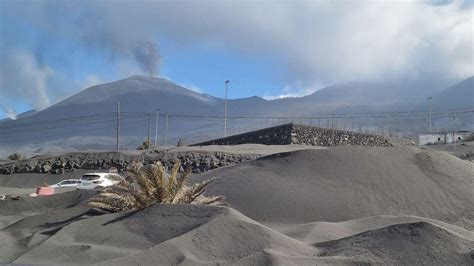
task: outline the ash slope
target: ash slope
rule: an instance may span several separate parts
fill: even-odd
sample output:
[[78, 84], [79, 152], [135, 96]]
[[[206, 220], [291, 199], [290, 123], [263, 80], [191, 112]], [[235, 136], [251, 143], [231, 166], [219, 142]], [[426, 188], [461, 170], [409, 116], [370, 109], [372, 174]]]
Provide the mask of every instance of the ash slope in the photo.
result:
[[474, 261], [474, 244], [473, 240], [452, 233], [443, 228], [427, 222], [415, 222], [413, 223], [405, 223], [393, 225], [380, 229], [366, 232], [353, 236], [338, 240], [322, 243], [315, 244], [321, 251], [320, 255], [332, 257], [335, 256], [350, 257], [356, 260], [362, 260], [371, 263], [397, 265], [403, 264], [418, 265], [426, 264], [429, 265], [471, 265]]
[[337, 222], [371, 216], [382, 215], [413, 215], [435, 219], [472, 229], [474, 224], [474, 164], [443, 152], [425, 150], [415, 147], [382, 147], [338, 146], [322, 150], [304, 150], [272, 155], [249, 162], [204, 173], [203, 178], [215, 177], [218, 179], [208, 188], [209, 194], [224, 194], [229, 205], [253, 219], [270, 223], [303, 223], [317, 221]]
[[[287, 264], [312, 265], [317, 264], [394, 263], [414, 264], [428, 261], [432, 264], [455, 263], [472, 263], [472, 238], [451, 231], [420, 219], [411, 221], [401, 218], [395, 219], [398, 223], [329, 242], [307, 243], [290, 237], [249, 218], [234, 210], [226, 207], [186, 205], [157, 205], [144, 210], [105, 215], [84, 219], [84, 215], [76, 215], [76, 221], [68, 224], [63, 221], [55, 224], [62, 224], [59, 230], [55, 228], [47, 228], [21, 240], [16, 238], [18, 245], [23, 244], [23, 253], [14, 258], [11, 262], [25, 264], [87, 264], [98, 263], [104, 265], [159, 264], [233, 264], [242, 265]], [[2, 232], [8, 231], [13, 239], [25, 234], [25, 225], [34, 225], [37, 219], [29, 219], [20, 221]], [[49, 215], [48, 220], [55, 216], [60, 217], [60, 212], [56, 210], [55, 215]], [[406, 249], [410, 249], [409, 256], [401, 256]], [[390, 219], [386, 219], [387, 225], [394, 222]], [[372, 249], [375, 244], [378, 248]]]
[[140, 211], [97, 216], [85, 204], [87, 197], [93, 196], [80, 191], [69, 192], [49, 197], [0, 202], [0, 242], [0, 263], [86, 264], [97, 263], [108, 265], [153, 264], [222, 264], [255, 265], [265, 264], [334, 265], [363, 263], [415, 265], [426, 262], [433, 265], [474, 263], [473, 200], [473, 164], [448, 154], [414, 148], [395, 148], [341, 146], [323, 150], [305, 150], [271, 155], [255, 161], [211, 171], [200, 177], [216, 176], [217, 180], [208, 189], [207, 194], [223, 194], [229, 206], [159, 205]]

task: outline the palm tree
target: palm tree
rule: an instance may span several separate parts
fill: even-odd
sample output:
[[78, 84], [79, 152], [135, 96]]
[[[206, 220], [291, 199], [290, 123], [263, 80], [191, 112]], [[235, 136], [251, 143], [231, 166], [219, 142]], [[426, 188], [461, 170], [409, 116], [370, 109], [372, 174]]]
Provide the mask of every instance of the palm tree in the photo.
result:
[[130, 172], [134, 178], [134, 182], [129, 182], [125, 180], [116, 185], [104, 189], [99, 197], [92, 198], [89, 202], [92, 206], [108, 210], [114, 212], [136, 209], [143, 209], [155, 204], [211, 204], [222, 200], [223, 196], [214, 196], [210, 197], [202, 195], [205, 191], [205, 187], [215, 180], [214, 178], [190, 186], [186, 183], [189, 178], [190, 171], [186, 171], [178, 177], [178, 173], [181, 165], [178, 160], [173, 167], [169, 177], [165, 177], [165, 170], [161, 164], [157, 165], [153, 164], [147, 167], [139, 167], [133, 168]]

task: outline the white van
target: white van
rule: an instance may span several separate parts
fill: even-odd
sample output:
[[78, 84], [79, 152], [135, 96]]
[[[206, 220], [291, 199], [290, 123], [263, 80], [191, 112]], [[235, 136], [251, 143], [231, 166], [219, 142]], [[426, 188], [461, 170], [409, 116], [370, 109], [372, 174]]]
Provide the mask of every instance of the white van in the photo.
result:
[[79, 189], [93, 189], [99, 187], [106, 187], [114, 185], [119, 183], [124, 180], [124, 178], [117, 174], [113, 173], [88, 173], [83, 175], [80, 179], [81, 182], [77, 185], [78, 190]]

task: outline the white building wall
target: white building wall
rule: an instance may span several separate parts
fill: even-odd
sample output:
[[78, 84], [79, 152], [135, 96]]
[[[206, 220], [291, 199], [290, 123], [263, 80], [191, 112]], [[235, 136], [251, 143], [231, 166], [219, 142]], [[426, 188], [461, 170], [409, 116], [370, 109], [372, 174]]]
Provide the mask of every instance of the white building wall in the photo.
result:
[[419, 144], [420, 146], [425, 145], [433, 145], [438, 144], [453, 143], [453, 136], [455, 142], [460, 142], [472, 137], [473, 133], [466, 131], [460, 131], [458, 132], [435, 133], [427, 134], [420, 134], [419, 137]]
[[[472, 133], [468, 132], [454, 132], [454, 142], [466, 141], [466, 138], [470, 137]], [[450, 133], [446, 133], [446, 137], [447, 143], [453, 143], [453, 134], [452, 132]]]
[[419, 145], [427, 145], [438, 144], [442, 144], [446, 143], [446, 137], [444, 133], [434, 133], [430, 134], [420, 134], [419, 137]]

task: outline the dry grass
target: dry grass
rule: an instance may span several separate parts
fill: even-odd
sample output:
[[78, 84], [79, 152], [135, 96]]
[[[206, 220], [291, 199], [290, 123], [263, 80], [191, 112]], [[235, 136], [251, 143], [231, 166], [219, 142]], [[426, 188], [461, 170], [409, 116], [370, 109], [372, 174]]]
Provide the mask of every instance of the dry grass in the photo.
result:
[[178, 176], [178, 173], [181, 166], [179, 161], [174, 165], [170, 175], [166, 177], [164, 168], [161, 164], [157, 165], [151, 165], [147, 167], [134, 168], [130, 172], [134, 178], [134, 182], [123, 181], [115, 186], [105, 188], [99, 197], [92, 198], [89, 203], [93, 206], [115, 212], [136, 209], [143, 209], [155, 204], [209, 204], [223, 200], [223, 196], [214, 196], [210, 197], [203, 195], [206, 186], [215, 180], [209, 179], [191, 186], [187, 183], [190, 172], [187, 171]]

